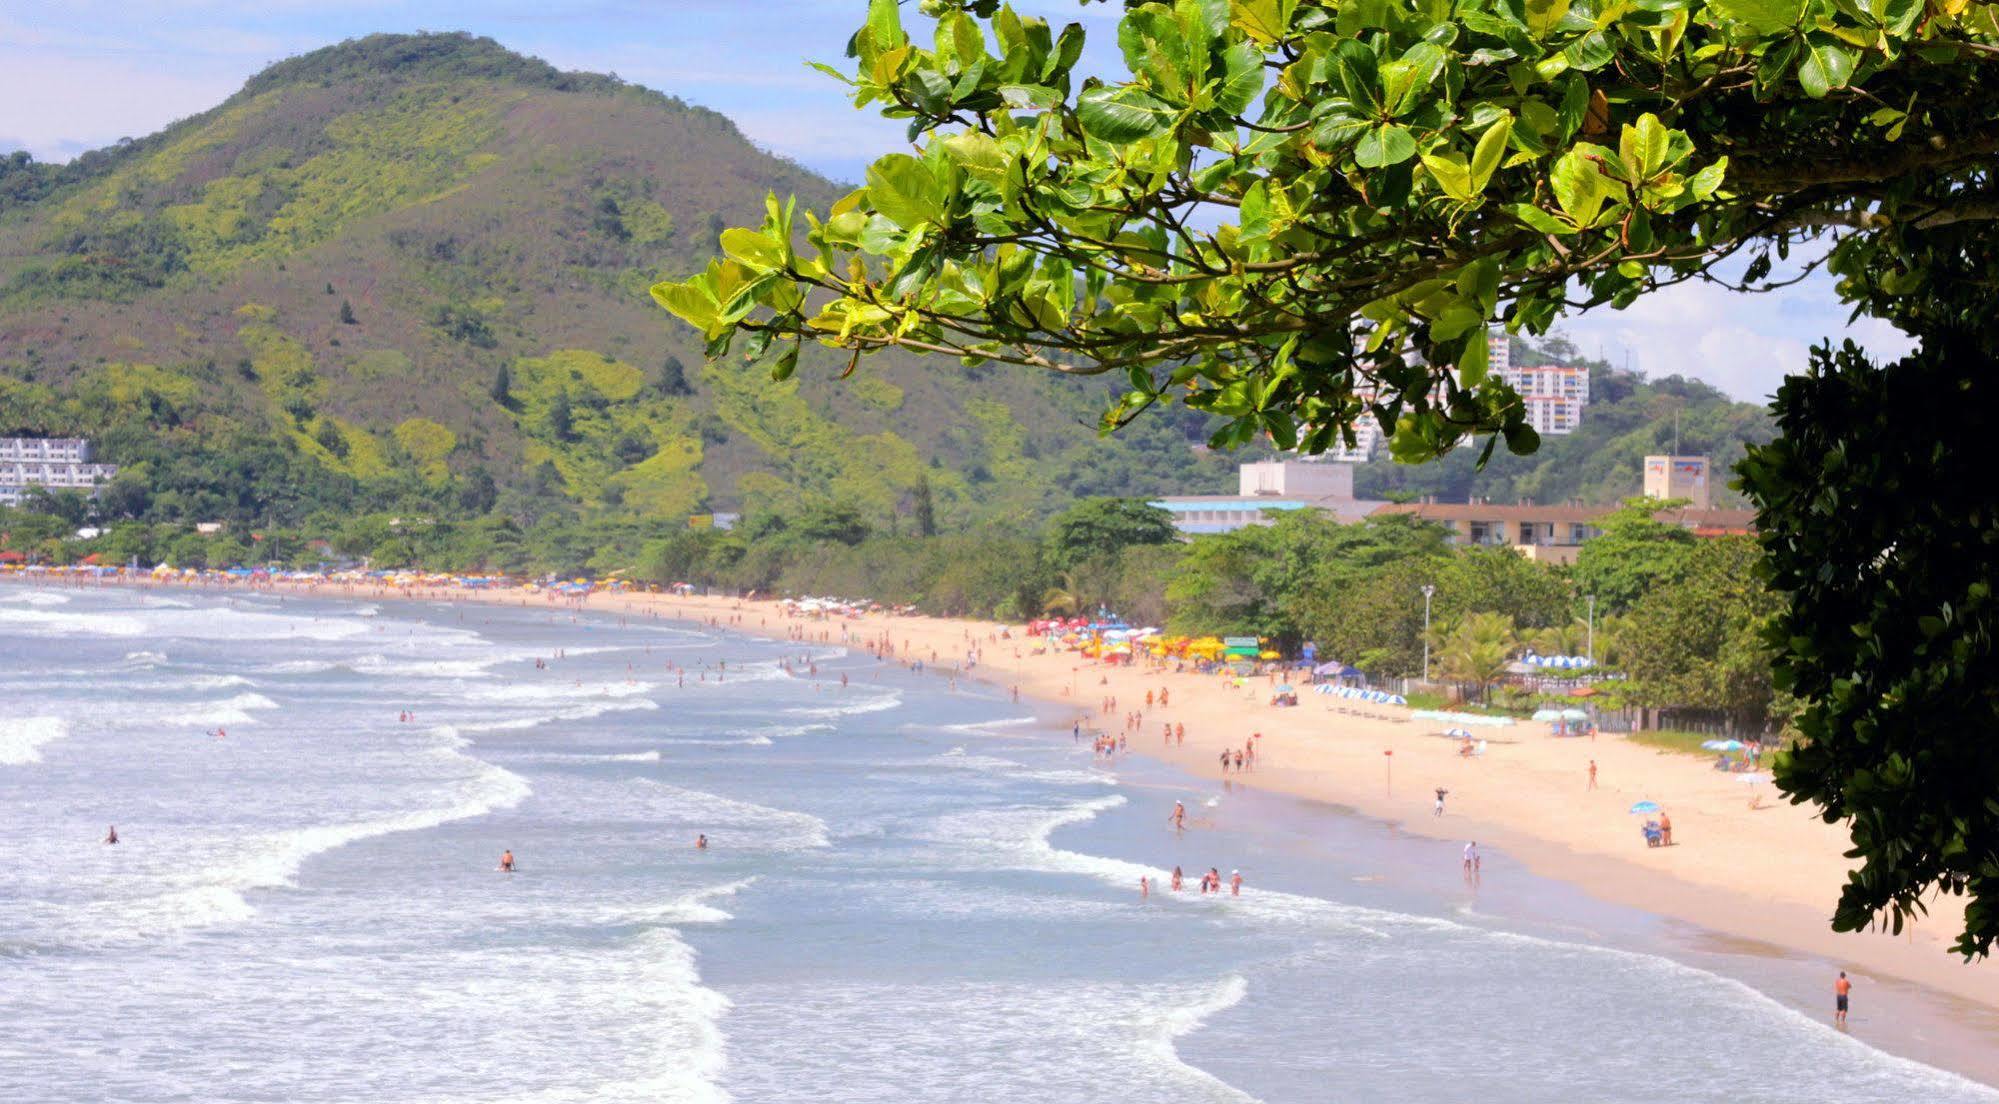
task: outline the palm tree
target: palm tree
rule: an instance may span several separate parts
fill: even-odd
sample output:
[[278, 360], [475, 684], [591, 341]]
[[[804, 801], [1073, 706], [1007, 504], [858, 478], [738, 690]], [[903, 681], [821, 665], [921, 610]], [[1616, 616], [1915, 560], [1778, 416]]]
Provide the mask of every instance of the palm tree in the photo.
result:
[[1456, 623], [1441, 639], [1435, 658], [1439, 672], [1445, 679], [1476, 688], [1476, 701], [1485, 701], [1489, 687], [1504, 677], [1508, 665], [1521, 646], [1511, 619], [1499, 613], [1484, 612], [1469, 615]]
[[1535, 654], [1550, 656], [1571, 656], [1584, 654], [1589, 634], [1588, 625], [1583, 619], [1576, 619], [1567, 624], [1543, 628], [1535, 632], [1530, 639], [1529, 645]]
[[1089, 603], [1084, 594], [1084, 588], [1074, 572], [1066, 571], [1061, 573], [1061, 584], [1049, 588], [1043, 595], [1041, 601], [1044, 613], [1074, 615], [1088, 607]]

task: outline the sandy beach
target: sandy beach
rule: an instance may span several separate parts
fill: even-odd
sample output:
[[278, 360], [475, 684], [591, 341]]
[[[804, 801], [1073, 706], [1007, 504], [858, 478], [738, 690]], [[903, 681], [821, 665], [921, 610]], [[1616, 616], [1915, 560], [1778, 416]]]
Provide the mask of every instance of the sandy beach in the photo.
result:
[[[1782, 800], [1768, 784], [1748, 784], [1712, 769], [1707, 759], [1647, 747], [1614, 735], [1557, 739], [1542, 725], [1524, 722], [1480, 731], [1488, 746], [1483, 757], [1464, 758], [1438, 722], [1412, 719], [1407, 708], [1359, 705], [1306, 692], [1292, 709], [1268, 705], [1272, 680], [1256, 677], [1241, 688], [1219, 676], [1107, 665], [1024, 638], [1024, 628], [979, 621], [879, 614], [837, 621], [793, 618], [777, 601], [600, 592], [579, 600], [513, 590], [403, 589], [326, 583], [259, 585], [257, 590], [335, 598], [406, 598], [572, 608], [711, 623], [751, 634], [857, 646], [891, 644], [898, 659], [961, 669], [976, 649], [979, 663], [968, 674], [1072, 712], [1086, 725], [1121, 732], [1126, 710], [1146, 712], [1129, 748], [1205, 777], [1221, 777], [1217, 756], [1260, 733], [1256, 768], [1232, 781], [1343, 807], [1389, 822], [1401, 831], [1502, 849], [1542, 875], [1574, 884], [1601, 899], [1692, 923], [1769, 953], [1803, 952], [1841, 965], [1863, 983], [1876, 976], [1918, 984], [1993, 1010], [1999, 1008], [1999, 970], [1990, 961], [1968, 965], [1946, 949], [1962, 918], [1958, 899], [1938, 899], [1927, 919], [1902, 933], [1834, 934], [1827, 919], [1848, 870], [1844, 830]], [[1672, 816], [1674, 846], [1648, 849], [1630, 805], [1649, 798]], [[1185, 744], [1163, 745], [1160, 730], [1166, 722], [1185, 726]], [[1146, 692], [1170, 691], [1170, 706], [1145, 708]], [[1449, 790], [1445, 816], [1433, 815], [1434, 789]], [[1588, 788], [1589, 761], [1598, 764], [1597, 789]], [[1113, 716], [1099, 712], [1105, 698], [1117, 699]]]

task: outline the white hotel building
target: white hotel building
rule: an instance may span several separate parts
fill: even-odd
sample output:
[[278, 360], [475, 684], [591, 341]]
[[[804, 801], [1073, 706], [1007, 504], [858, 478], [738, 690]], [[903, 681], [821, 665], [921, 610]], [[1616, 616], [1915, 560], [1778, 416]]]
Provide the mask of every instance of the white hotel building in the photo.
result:
[[[1587, 368], [1549, 365], [1514, 367], [1511, 362], [1511, 337], [1505, 330], [1496, 328], [1488, 332], [1488, 373], [1510, 385], [1522, 398], [1526, 406], [1528, 424], [1544, 437], [1572, 434], [1579, 426], [1589, 399], [1589, 373]], [[1355, 444], [1350, 448], [1341, 443], [1326, 451], [1324, 459], [1348, 463], [1363, 463], [1386, 451], [1387, 434], [1374, 417], [1365, 414], [1353, 427]], [[1362, 398], [1372, 398], [1372, 390], [1362, 389]]]
[[29, 489], [36, 487], [79, 490], [91, 493], [102, 483], [110, 480], [118, 470], [116, 465], [91, 462], [92, 450], [89, 440], [69, 438], [0, 438], [0, 505], [17, 506], [23, 502]]

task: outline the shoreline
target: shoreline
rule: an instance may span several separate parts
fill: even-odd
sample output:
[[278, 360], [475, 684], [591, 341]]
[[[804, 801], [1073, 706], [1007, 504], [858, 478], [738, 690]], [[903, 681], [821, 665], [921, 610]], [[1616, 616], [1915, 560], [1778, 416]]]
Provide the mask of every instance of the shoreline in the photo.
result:
[[[1999, 970], [1990, 961], [1968, 965], [1944, 950], [1962, 905], [1942, 900], [1927, 921], [1901, 935], [1832, 933], [1824, 919], [1845, 877], [1844, 832], [1766, 793], [1762, 809], [1748, 809], [1747, 787], [1696, 758], [1648, 748], [1616, 736], [1560, 740], [1527, 723], [1490, 731], [1487, 756], [1463, 761], [1433, 723], [1385, 719], [1409, 711], [1375, 706], [1370, 715], [1334, 711], [1328, 699], [1307, 693], [1297, 708], [1269, 708], [1262, 676], [1240, 690], [1217, 676], [1107, 667], [1070, 652], [1032, 655], [1033, 640], [996, 638], [1003, 625], [981, 621], [873, 614], [847, 621], [786, 617], [774, 601], [599, 592], [580, 599], [554, 595], [324, 583], [207, 586], [134, 580], [44, 581], [42, 586], [123, 586], [338, 599], [462, 602], [659, 617], [701, 623], [757, 636], [859, 647], [891, 640], [905, 658], [947, 669], [961, 667], [969, 649], [984, 653], [976, 669], [958, 671], [1115, 732], [1122, 726], [1097, 711], [1100, 698], [1116, 696], [1120, 715], [1150, 689], [1171, 688], [1172, 706], [1150, 710], [1129, 749], [1203, 779], [1218, 780], [1217, 753], [1260, 731], [1259, 770], [1227, 780], [1369, 818], [1395, 831], [1435, 839], [1473, 839], [1509, 854], [1534, 875], [1564, 883], [1592, 898], [1689, 925], [1738, 952], [1772, 959], [1803, 954], [1854, 974], [1857, 1002], [1912, 984], [1938, 996], [1940, 1019], [1999, 1040]], [[1674, 814], [1676, 846], [1646, 849], [1626, 808], [1641, 797], [1657, 800]], [[1999, 1056], [1973, 1063], [1922, 1059], [1990, 1084], [1999, 1084]], [[1150, 742], [1166, 719], [1187, 725], [1187, 745], [1162, 749]], [[1445, 817], [1430, 814], [1434, 786], [1451, 791]], [[1586, 763], [1598, 762], [1601, 790], [1586, 791]]]

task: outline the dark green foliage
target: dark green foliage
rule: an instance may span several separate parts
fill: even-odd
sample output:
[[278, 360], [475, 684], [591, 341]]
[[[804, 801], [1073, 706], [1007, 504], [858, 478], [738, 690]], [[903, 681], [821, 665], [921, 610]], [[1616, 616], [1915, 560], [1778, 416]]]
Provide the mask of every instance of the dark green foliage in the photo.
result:
[[932, 490], [928, 476], [923, 474], [918, 480], [913, 496], [912, 514], [918, 537], [933, 537], [937, 533]]
[[1884, 912], [1893, 929], [1920, 914], [1933, 888], [1969, 896], [1958, 950], [1967, 956], [1989, 954], [1999, 933], [1999, 652], [1995, 648], [1994, 562], [1999, 562], [1999, 521], [1990, 466], [1991, 414], [1999, 405], [1989, 333], [1953, 327], [1925, 337], [1923, 350], [1879, 368], [1851, 344], [1815, 349], [1810, 372], [1785, 382], [1774, 406], [1784, 437], [1753, 451], [1741, 468], [1743, 487], [1756, 501], [1770, 585], [1791, 599], [1770, 630], [1778, 687], [1806, 702], [1795, 723], [1802, 740], [1776, 763], [1777, 783], [1796, 800], [1815, 803], [1829, 822], [1848, 818], [1860, 867], [1851, 874], [1833, 918], [1835, 929], [1860, 931]]
[[496, 369], [489, 393], [494, 401], [504, 407], [511, 407], [513, 403], [511, 392], [511, 375], [507, 364], [503, 363]]
[[1051, 519], [1045, 539], [1047, 560], [1055, 570], [1065, 570], [1091, 560], [1113, 557], [1129, 546], [1166, 544], [1178, 538], [1170, 514], [1139, 499], [1115, 498], [1094, 498], [1075, 503]]
[[1678, 575], [1648, 589], [1616, 625], [1615, 649], [1630, 680], [1629, 699], [1640, 705], [1708, 711], [1725, 719], [1735, 731], [1763, 732], [1773, 700], [1771, 654], [1765, 640], [1768, 625], [1783, 603], [1764, 584], [1758, 572], [1758, 550], [1749, 538], [1731, 537], [1697, 542], [1684, 555]]
[[574, 424], [571, 401], [567, 389], [559, 389], [554, 394], [546, 411], [543, 428], [548, 435], [558, 441], [567, 441], [571, 439], [574, 431]]
[[1580, 593], [1596, 595], [1599, 609], [1610, 614], [1622, 611], [1646, 591], [1680, 576], [1697, 538], [1683, 527], [1656, 520], [1661, 504], [1653, 500], [1633, 499], [1620, 509], [1596, 522], [1602, 534], [1582, 545], [1573, 573]]
[[446, 336], [476, 348], [489, 349], [497, 346], [497, 339], [487, 318], [483, 312], [464, 304], [449, 303], [438, 305], [431, 310], [429, 322]]
[[342, 299], [338, 313], [337, 320], [343, 325], [354, 325], [358, 323], [351, 304], [348, 300]]
[[497, 500], [497, 487], [491, 473], [482, 467], [474, 469], [466, 475], [460, 486], [458, 500], [460, 508], [467, 514], [473, 516], [483, 515], [492, 509]]
[[680, 397], [692, 394], [692, 388], [689, 383], [684, 365], [676, 356], [668, 355], [662, 363], [654, 381], [654, 387], [662, 395], [668, 397]]

